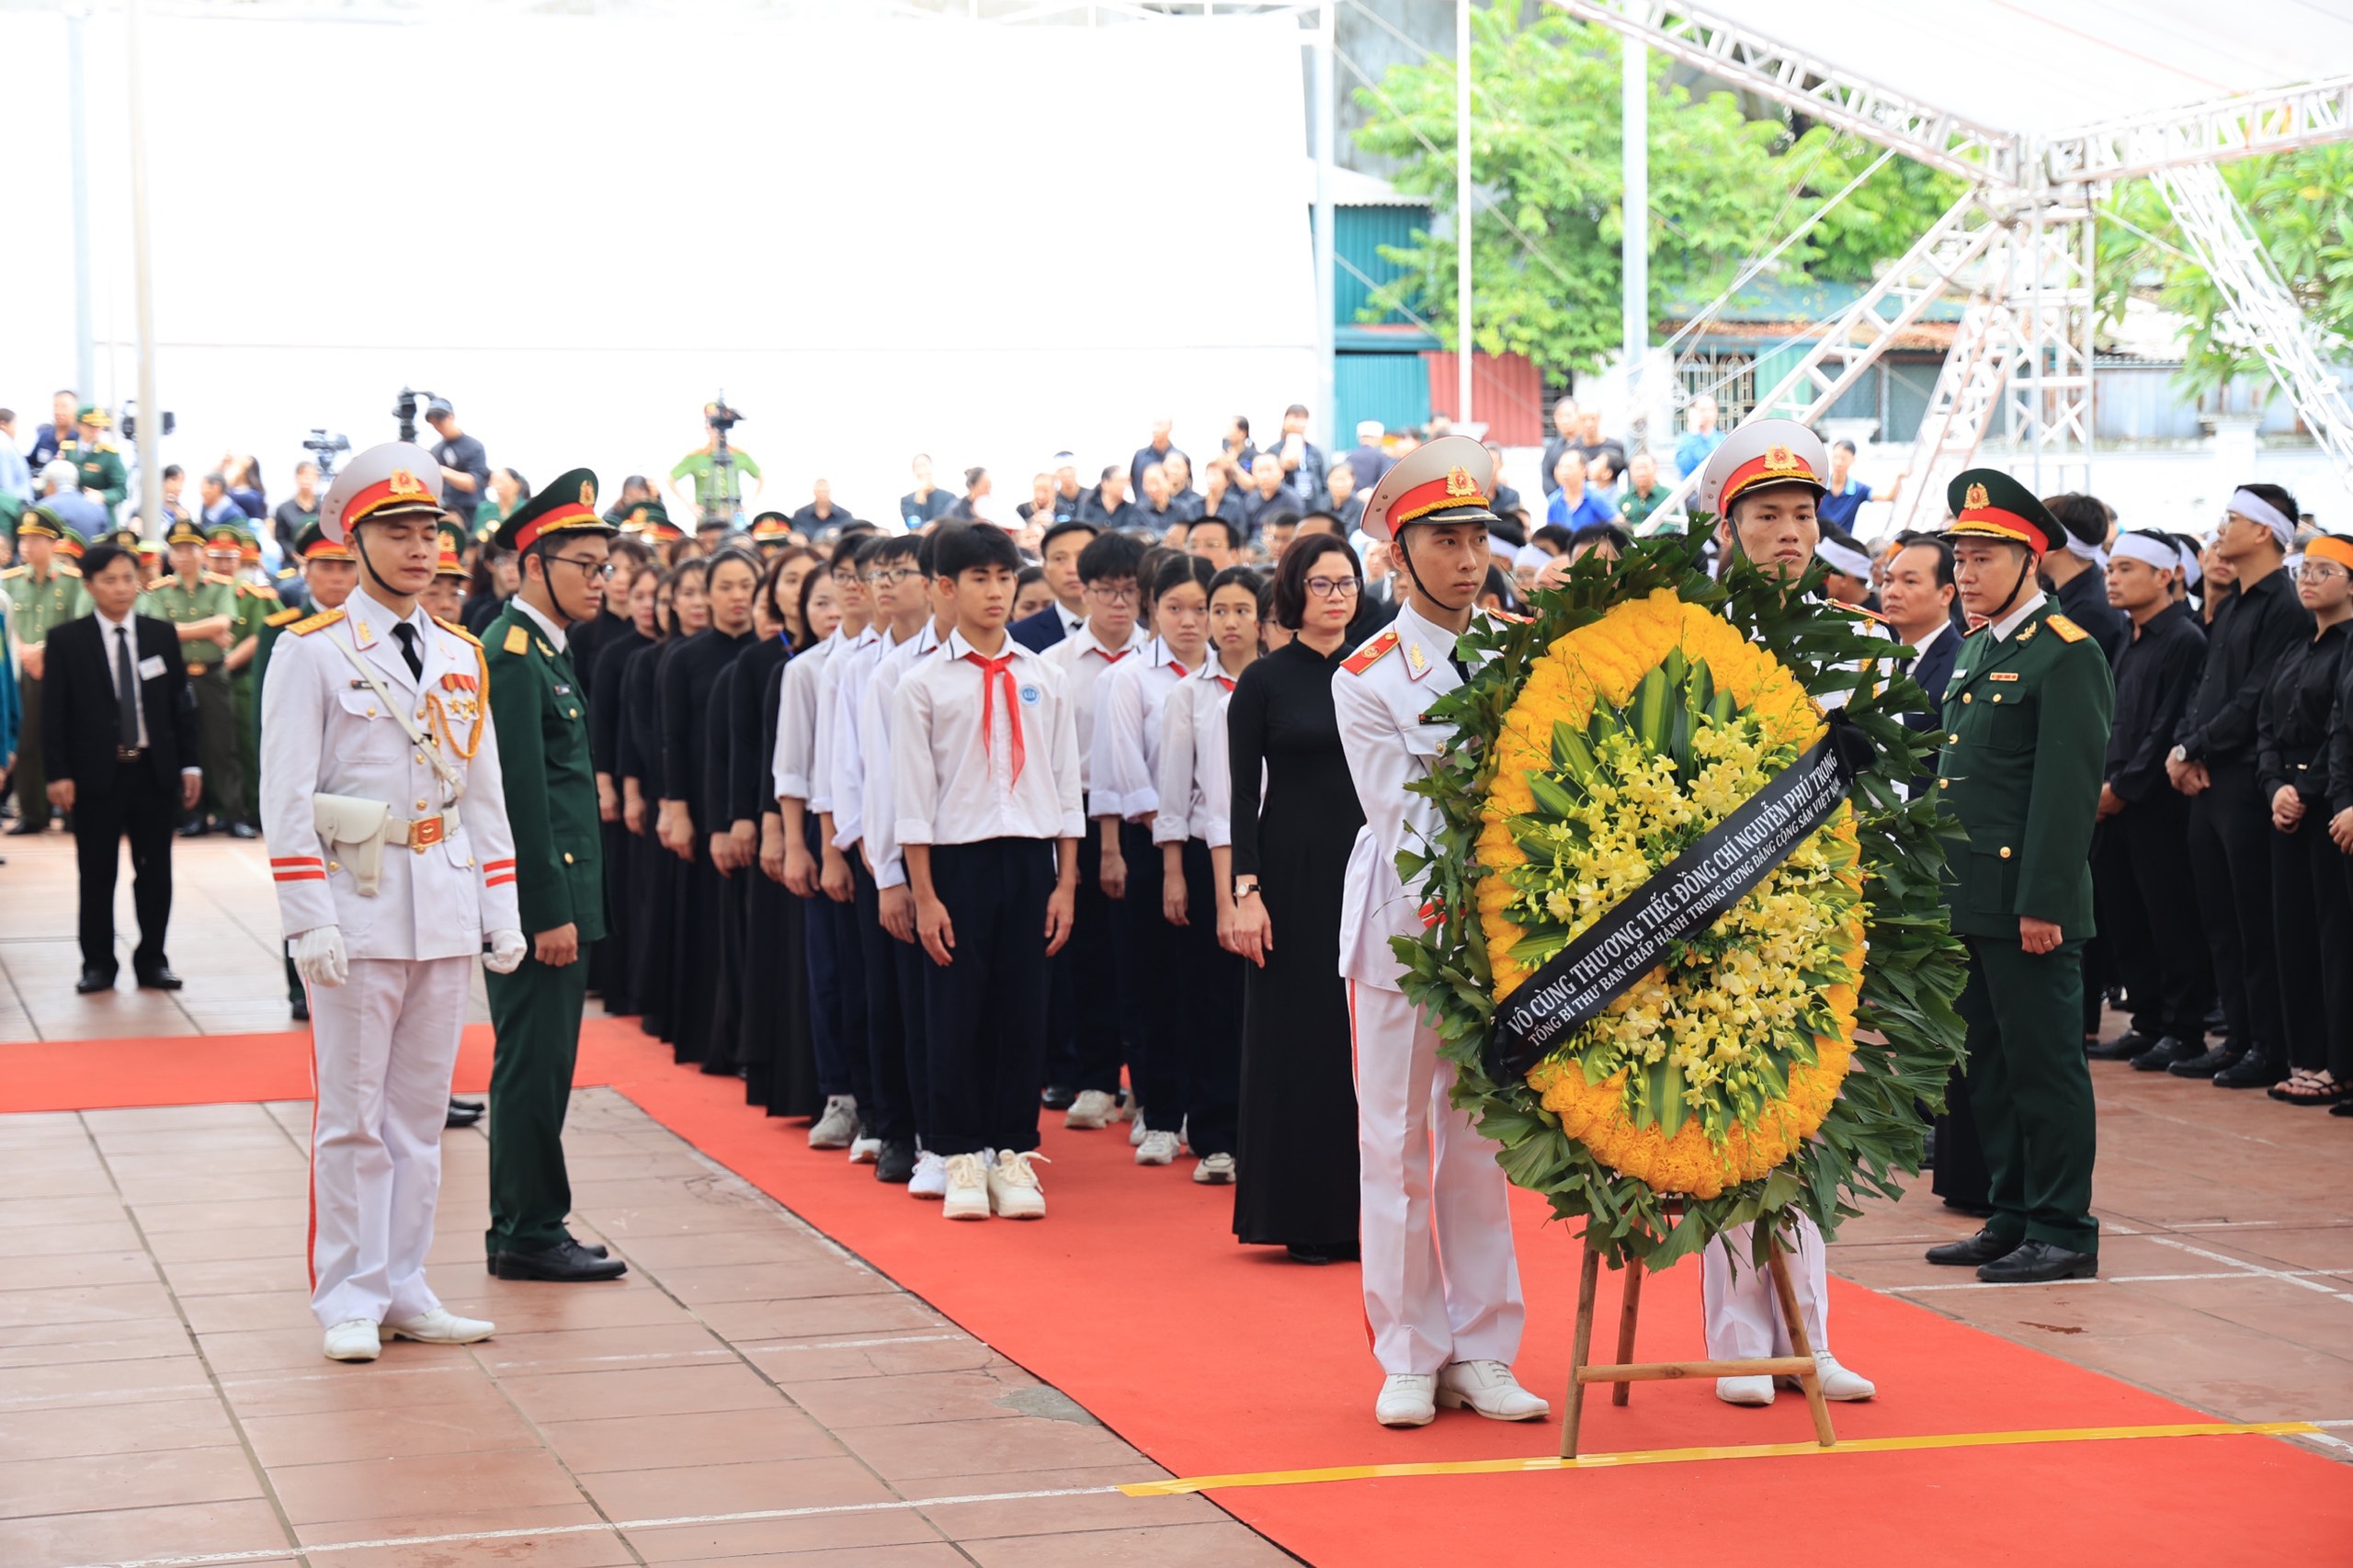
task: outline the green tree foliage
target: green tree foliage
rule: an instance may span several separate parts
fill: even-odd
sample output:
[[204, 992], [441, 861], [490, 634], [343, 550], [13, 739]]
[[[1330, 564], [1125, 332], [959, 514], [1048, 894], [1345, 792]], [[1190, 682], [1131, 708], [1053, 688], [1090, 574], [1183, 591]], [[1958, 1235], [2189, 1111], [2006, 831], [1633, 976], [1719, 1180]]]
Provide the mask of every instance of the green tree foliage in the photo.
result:
[[[1472, 10], [1472, 177], [1493, 203], [1481, 202], [1473, 222], [1474, 339], [1488, 353], [1520, 352], [1552, 372], [1596, 369], [1619, 347], [1622, 222], [1619, 43], [1609, 30], [1574, 21], [1549, 7], [1524, 21], [1514, 6]], [[1758, 245], [1790, 186], [1775, 151], [1786, 134], [1779, 121], [1746, 119], [1729, 93], [1699, 100], [1663, 81], [1665, 60], [1654, 56], [1654, 91], [1649, 118], [1650, 279], [1654, 309], [1672, 295], [1722, 288]], [[1451, 209], [1454, 190], [1455, 80], [1453, 62], [1438, 58], [1389, 69], [1379, 90], [1358, 90], [1373, 119], [1357, 136], [1360, 147], [1401, 160], [1399, 188], [1428, 199], [1435, 212]], [[1449, 219], [1414, 245], [1383, 253], [1408, 271], [1371, 297], [1369, 320], [1399, 307], [1430, 319], [1451, 348], [1456, 265], [1455, 226]]]
[[[2296, 153], [2250, 158], [2223, 166], [2224, 181], [2246, 209], [2274, 266], [2311, 324], [2339, 351], [2353, 334], [2353, 146], [2340, 142]], [[2097, 301], [2106, 320], [2120, 320], [2128, 299], [2138, 295], [2188, 318], [2181, 384], [2202, 396], [2243, 375], [2268, 381], [2263, 363], [2230, 328], [2222, 292], [2188, 251], [2161, 191], [2145, 180], [2122, 185], [2110, 198], [2098, 226]]]
[[[1965, 187], [1961, 180], [1900, 155], [1891, 158], [1827, 214], [1806, 237], [1806, 273], [1818, 281], [1868, 283], [1882, 262], [1903, 256], [1961, 195]], [[1873, 164], [1881, 149], [1825, 125], [1816, 125], [1801, 135], [1781, 159], [1797, 171], [1808, 206], [1790, 213], [1788, 223], [1800, 222], [1812, 206], [1830, 198]]]

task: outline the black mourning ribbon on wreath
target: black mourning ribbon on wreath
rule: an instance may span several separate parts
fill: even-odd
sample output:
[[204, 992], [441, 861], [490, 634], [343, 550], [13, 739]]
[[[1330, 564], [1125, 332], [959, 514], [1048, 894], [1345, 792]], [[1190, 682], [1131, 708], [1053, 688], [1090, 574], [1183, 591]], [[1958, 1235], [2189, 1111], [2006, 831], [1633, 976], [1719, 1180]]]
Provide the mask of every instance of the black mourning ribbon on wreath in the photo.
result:
[[1660, 869], [1535, 972], [1495, 1013], [1487, 1050], [1490, 1075], [1498, 1082], [1514, 1082], [1663, 960], [1672, 945], [1707, 930], [1830, 817], [1876, 756], [1875, 744], [1840, 710], [1833, 710], [1825, 736], [1712, 829]]

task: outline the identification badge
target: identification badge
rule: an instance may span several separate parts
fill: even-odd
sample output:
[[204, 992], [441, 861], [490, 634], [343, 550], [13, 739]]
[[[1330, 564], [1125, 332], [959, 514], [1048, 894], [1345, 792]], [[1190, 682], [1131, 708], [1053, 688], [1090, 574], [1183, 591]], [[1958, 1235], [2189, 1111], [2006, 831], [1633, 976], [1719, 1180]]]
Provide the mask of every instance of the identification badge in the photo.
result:
[[140, 661], [137, 666], [138, 674], [142, 680], [159, 678], [165, 675], [165, 662], [159, 656], [152, 655]]

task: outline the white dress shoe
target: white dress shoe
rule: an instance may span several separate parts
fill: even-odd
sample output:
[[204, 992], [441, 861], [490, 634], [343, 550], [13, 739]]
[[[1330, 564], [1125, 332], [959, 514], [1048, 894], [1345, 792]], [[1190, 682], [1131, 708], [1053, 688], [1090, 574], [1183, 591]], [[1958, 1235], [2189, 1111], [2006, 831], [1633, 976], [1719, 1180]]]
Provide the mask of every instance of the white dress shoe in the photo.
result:
[[1137, 1146], [1134, 1160], [1138, 1165], [1167, 1165], [1173, 1163], [1178, 1151], [1176, 1135], [1163, 1131], [1151, 1130]]
[[949, 1155], [945, 1157], [943, 1216], [950, 1220], [986, 1220], [991, 1216], [985, 1156], [977, 1153]]
[[471, 1344], [492, 1337], [495, 1325], [488, 1321], [460, 1317], [440, 1306], [424, 1314], [405, 1320], [388, 1321], [382, 1325], [386, 1336], [427, 1344], [458, 1345]]
[[1549, 1415], [1549, 1403], [1520, 1386], [1507, 1363], [1491, 1358], [1449, 1362], [1438, 1376], [1437, 1403], [1448, 1408], [1469, 1408], [1487, 1418], [1506, 1421], [1538, 1420]]
[[847, 1149], [858, 1125], [856, 1099], [848, 1096], [828, 1096], [822, 1115], [812, 1127], [808, 1135], [809, 1148], [821, 1150]]
[[1426, 1374], [1393, 1374], [1387, 1376], [1376, 1403], [1376, 1419], [1381, 1426], [1394, 1427], [1417, 1427], [1431, 1424], [1436, 1415], [1435, 1397], [1438, 1378]]
[[1000, 1151], [995, 1164], [988, 1166], [985, 1177], [987, 1199], [997, 1217], [1014, 1220], [1028, 1220], [1046, 1217], [1046, 1204], [1039, 1178], [1032, 1163], [1051, 1163], [1034, 1152], [1007, 1151]]
[[947, 1162], [940, 1156], [928, 1151], [920, 1151], [907, 1189], [910, 1197], [928, 1200], [939, 1200], [945, 1198], [947, 1187]]
[[1234, 1155], [1229, 1153], [1218, 1153], [1204, 1156], [1198, 1162], [1191, 1179], [1198, 1183], [1207, 1185], [1231, 1185], [1235, 1181], [1236, 1164]]
[[1094, 1090], [1081, 1090], [1065, 1114], [1064, 1126], [1066, 1130], [1102, 1130], [1117, 1116], [1117, 1103], [1108, 1092]]
[[1748, 1406], [1768, 1406], [1774, 1403], [1774, 1379], [1769, 1376], [1721, 1377], [1716, 1383], [1716, 1397], [1727, 1403]]
[[378, 1358], [381, 1349], [379, 1325], [365, 1318], [344, 1321], [326, 1330], [324, 1336], [324, 1353], [327, 1358], [342, 1361], [372, 1361]]
[[[1876, 1392], [1875, 1384], [1841, 1365], [1829, 1351], [1817, 1351], [1813, 1356], [1825, 1401], [1859, 1402], [1873, 1399]], [[1797, 1378], [1785, 1376], [1777, 1380], [1782, 1387], [1796, 1390], [1803, 1387]]]

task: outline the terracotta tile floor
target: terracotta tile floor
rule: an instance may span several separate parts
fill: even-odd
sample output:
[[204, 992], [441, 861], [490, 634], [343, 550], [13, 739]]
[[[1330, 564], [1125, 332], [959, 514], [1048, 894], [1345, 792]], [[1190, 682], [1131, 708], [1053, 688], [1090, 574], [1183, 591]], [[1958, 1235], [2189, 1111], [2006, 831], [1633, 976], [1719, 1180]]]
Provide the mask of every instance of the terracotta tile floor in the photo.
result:
[[[579, 1290], [495, 1282], [479, 1271], [486, 1144], [475, 1131], [449, 1135], [435, 1278], [455, 1309], [496, 1319], [500, 1336], [471, 1350], [393, 1345], [372, 1368], [325, 1364], [303, 1300], [304, 1105], [224, 1106], [0, 1118], [0, 1565], [49, 1568], [232, 1552], [240, 1564], [294, 1563], [305, 1545], [384, 1541], [318, 1559], [344, 1568], [494, 1562], [556, 1568], [741, 1561], [787, 1553], [803, 1564], [1279, 1563], [1291, 1559], [1196, 1496], [1134, 1500], [1096, 1490], [1163, 1473], [1087, 1415], [604, 1090], [576, 1095], [569, 1142], [581, 1232], [621, 1242], [633, 1271], [620, 1285]], [[1831, 1255], [1842, 1276], [2232, 1420], [2315, 1419], [2353, 1439], [2353, 1123], [2200, 1085], [2097, 1063], [2103, 1274], [2097, 1281], [1999, 1289], [1922, 1262], [1922, 1248], [1975, 1228], [1920, 1188], [1849, 1223]], [[181, 846], [174, 960], [189, 990], [74, 998], [70, 845], [0, 839], [0, 1040], [223, 1032], [279, 1026], [273, 904], [257, 848], [216, 839]]]

